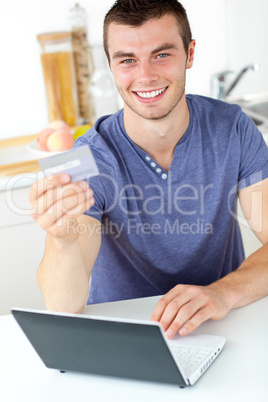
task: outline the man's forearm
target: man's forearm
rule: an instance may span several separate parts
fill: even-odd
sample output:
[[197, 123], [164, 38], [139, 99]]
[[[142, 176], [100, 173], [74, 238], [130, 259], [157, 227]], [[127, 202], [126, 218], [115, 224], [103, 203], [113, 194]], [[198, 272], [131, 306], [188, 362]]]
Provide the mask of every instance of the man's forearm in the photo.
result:
[[245, 260], [238, 269], [225, 277], [209, 286], [212, 289], [222, 292], [230, 308], [230, 309], [244, 306], [261, 298], [268, 295], [268, 242]]
[[82, 311], [87, 299], [89, 288], [89, 279], [83, 259], [79, 239], [72, 242], [65, 243], [53, 240], [55, 239], [48, 234], [46, 242], [46, 249], [41, 263], [38, 270], [37, 279], [40, 288], [43, 294], [47, 309], [60, 311], [78, 313]]

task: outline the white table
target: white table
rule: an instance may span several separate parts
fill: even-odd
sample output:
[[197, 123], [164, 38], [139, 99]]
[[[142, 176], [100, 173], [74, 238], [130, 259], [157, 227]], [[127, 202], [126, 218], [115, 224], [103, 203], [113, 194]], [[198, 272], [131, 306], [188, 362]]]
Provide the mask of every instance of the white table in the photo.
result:
[[[0, 402], [78, 402], [82, 401], [115, 402], [125, 401], [130, 402], [191, 401], [200, 402], [204, 401], [223, 402], [268, 402], [268, 297], [248, 306], [231, 311], [222, 321], [208, 321], [196, 330], [196, 333], [224, 335], [228, 341], [221, 354], [201, 379], [192, 387], [181, 389], [176, 386], [109, 378], [97, 376], [73, 373], [66, 373], [62, 374], [57, 371], [46, 368], [22, 332], [12, 316], [0, 316]], [[158, 297], [140, 299], [88, 306], [83, 313], [102, 316], [115, 317], [126, 317], [140, 319], [149, 319]]]

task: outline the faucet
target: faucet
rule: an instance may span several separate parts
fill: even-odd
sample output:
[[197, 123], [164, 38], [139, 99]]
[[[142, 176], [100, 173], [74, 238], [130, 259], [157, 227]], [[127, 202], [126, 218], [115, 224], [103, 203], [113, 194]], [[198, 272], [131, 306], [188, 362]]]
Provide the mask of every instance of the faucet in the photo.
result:
[[227, 97], [236, 86], [243, 76], [248, 70], [258, 71], [259, 67], [260, 66], [256, 63], [252, 63], [242, 68], [239, 72], [235, 77], [229, 86], [226, 88], [227, 84], [226, 83], [226, 79], [227, 75], [231, 74], [234, 72], [229, 70], [220, 72], [213, 75], [211, 79], [211, 97], [218, 99], [223, 99]]

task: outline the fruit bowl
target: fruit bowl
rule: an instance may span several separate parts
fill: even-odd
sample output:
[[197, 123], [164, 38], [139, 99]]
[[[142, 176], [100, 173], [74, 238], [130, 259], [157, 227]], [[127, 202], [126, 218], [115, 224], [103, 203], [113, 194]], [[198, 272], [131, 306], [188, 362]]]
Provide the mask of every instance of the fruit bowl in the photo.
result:
[[29, 144], [27, 148], [30, 152], [38, 154], [40, 156], [48, 156], [57, 153], [66, 151], [72, 148], [74, 141], [73, 134], [68, 124], [61, 120], [55, 120], [49, 124], [46, 128], [42, 129], [38, 134], [35, 140]]
[[66, 151], [56, 151], [58, 152], [46, 151], [42, 150], [37, 142], [37, 140], [33, 140], [35, 141], [30, 142], [26, 147], [28, 151], [41, 157], [46, 157], [51, 156], [55, 154], [58, 154], [64, 152]]
[[75, 140], [89, 130], [92, 126], [92, 124], [88, 124], [72, 128], [68, 126], [65, 122], [59, 120], [53, 122], [47, 127], [40, 131], [36, 139], [27, 145], [27, 149], [28, 151], [37, 155], [40, 157], [47, 157], [56, 154], [60, 153], [65, 152], [72, 148]]

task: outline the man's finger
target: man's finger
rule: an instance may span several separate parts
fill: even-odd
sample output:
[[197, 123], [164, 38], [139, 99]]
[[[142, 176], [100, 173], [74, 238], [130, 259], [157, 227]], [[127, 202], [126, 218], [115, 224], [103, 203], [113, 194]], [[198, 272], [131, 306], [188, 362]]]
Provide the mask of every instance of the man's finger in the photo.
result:
[[[187, 321], [191, 319], [194, 315], [199, 310], [203, 307], [203, 303], [201, 299], [196, 298], [187, 300], [183, 303], [181, 301], [181, 297], [173, 300], [167, 307], [161, 318], [160, 322], [166, 332], [167, 330], [167, 336], [170, 337], [174, 336], [183, 326]], [[172, 314], [169, 312], [172, 311]]]
[[33, 183], [29, 195], [29, 200], [31, 203], [38, 199], [39, 197], [49, 189], [51, 189], [54, 187], [62, 185], [69, 183], [71, 179], [69, 175], [65, 174], [59, 174], [55, 175], [49, 175], [44, 178], [40, 179]]
[[57, 200], [46, 212], [45, 214], [38, 215], [34, 218], [43, 229], [47, 230], [62, 218], [62, 216], [66, 215], [70, 218], [75, 218], [81, 215], [88, 209], [93, 205], [94, 201], [93, 194], [92, 190], [88, 189], [88, 191], [79, 193], [71, 197]]
[[167, 293], [158, 301], [154, 310], [152, 314], [151, 319], [153, 321], [160, 321], [161, 318], [166, 308], [171, 301], [180, 294], [182, 294], [183, 290], [185, 289], [185, 285], [178, 285], [173, 288]]
[[83, 194], [87, 195], [88, 191], [93, 197], [93, 191], [89, 188], [88, 183], [84, 181], [79, 181], [81, 182], [72, 183], [62, 186], [58, 186], [47, 190], [45, 194], [38, 199], [32, 202], [32, 205], [35, 209], [35, 213], [41, 215], [45, 213], [56, 203], [61, 200], [63, 204], [66, 198], [72, 198], [70, 197], [78, 198], [78, 194]]
[[204, 322], [211, 318], [211, 312], [209, 306], [207, 306], [196, 312], [196, 313], [183, 327], [179, 332], [182, 336], [186, 335], [192, 332], [197, 328]]

